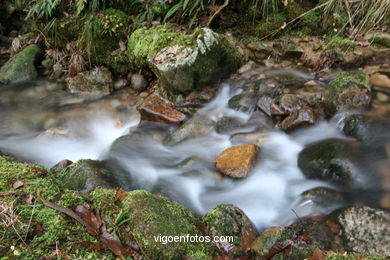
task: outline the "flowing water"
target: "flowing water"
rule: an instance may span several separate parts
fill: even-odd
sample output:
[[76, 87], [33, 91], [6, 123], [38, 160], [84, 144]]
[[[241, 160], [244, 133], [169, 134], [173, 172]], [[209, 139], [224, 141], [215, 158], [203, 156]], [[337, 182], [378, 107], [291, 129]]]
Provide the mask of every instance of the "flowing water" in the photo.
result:
[[[237, 129], [236, 133], [252, 133], [240, 138], [232, 138], [232, 134], [219, 134], [212, 128], [208, 134], [188, 139], [175, 145], [164, 145], [163, 139], [172, 131], [172, 127], [152, 126], [154, 127], [137, 128], [140, 118], [134, 110], [112, 109], [102, 103], [118, 106], [118, 100], [113, 97], [106, 99], [68, 94], [59, 86], [42, 81], [0, 89], [1, 94], [0, 105], [0, 151], [10, 154], [22, 160], [38, 163], [50, 167], [59, 161], [65, 159], [76, 161], [80, 159], [94, 159], [105, 160], [116, 176], [117, 180], [125, 189], [140, 188], [161, 193], [183, 204], [199, 214], [203, 214], [219, 204], [224, 203], [234, 204], [242, 209], [259, 229], [273, 225], [282, 225], [291, 223], [296, 217], [292, 209], [300, 216], [329, 213], [340, 205], [335, 204], [327, 205], [317, 205], [314, 201], [301, 199], [300, 194], [315, 187], [330, 187], [328, 183], [306, 179], [297, 166], [297, 156], [306, 144], [331, 137], [344, 138], [338, 128], [339, 118], [321, 122], [315, 126], [288, 134], [280, 130], [268, 129], [255, 129], [249, 122], [252, 114], [229, 109], [227, 105], [229, 98], [239, 90], [232, 90], [229, 85], [221, 86], [217, 96], [195, 114], [215, 121], [224, 116], [234, 117], [241, 122], [242, 129]], [[230, 146], [245, 143], [250, 138], [259, 143], [261, 150], [261, 155], [250, 176], [242, 180], [218, 177], [213, 163], [218, 154]], [[89, 104], [100, 104], [94, 107]]]

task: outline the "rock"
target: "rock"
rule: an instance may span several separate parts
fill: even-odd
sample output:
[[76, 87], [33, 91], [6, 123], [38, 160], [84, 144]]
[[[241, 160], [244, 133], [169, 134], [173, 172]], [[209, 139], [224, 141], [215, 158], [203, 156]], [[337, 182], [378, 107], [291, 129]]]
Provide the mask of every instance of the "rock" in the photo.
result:
[[[367, 142], [375, 141], [382, 138], [381, 143], [385, 137], [386, 138], [384, 134], [390, 126], [390, 120], [386, 118], [369, 116], [360, 114], [355, 114], [348, 117], [345, 122], [343, 129], [344, 133], [348, 136], [353, 137], [360, 141]], [[390, 140], [390, 136], [389, 135], [386, 140]]]
[[111, 94], [113, 86], [112, 85], [112, 74], [107, 68], [103, 67], [97, 67], [89, 71], [78, 73], [75, 77], [66, 79], [68, 88], [72, 93], [77, 92], [86, 92], [102, 94]]
[[260, 236], [256, 238], [251, 247], [253, 252], [257, 254], [262, 258], [266, 258], [270, 250], [274, 244], [280, 240], [285, 230], [285, 227], [284, 227], [274, 226], [276, 227], [271, 227], [265, 230]]
[[72, 164], [67, 167], [60, 173], [64, 186], [69, 189], [73, 190], [77, 190], [84, 194], [88, 194], [96, 188], [98, 187], [107, 188], [112, 188], [117, 186], [114, 178], [110, 171], [107, 170], [102, 162], [98, 161], [90, 160], [81, 160], [77, 162]]
[[26, 47], [20, 52], [13, 57], [0, 68], [0, 83], [11, 83], [33, 79], [37, 77], [38, 73], [35, 67], [35, 65], [38, 61], [42, 54], [40, 49], [37, 45], [33, 44]]
[[293, 130], [298, 128], [315, 124], [316, 120], [316, 117], [314, 113], [311, 108], [305, 107], [304, 108], [293, 111], [290, 115], [283, 120], [281, 124], [282, 129], [286, 131]]
[[370, 33], [365, 36], [365, 39], [371, 43], [372, 43], [383, 46], [384, 47], [390, 48], [390, 35], [389, 33], [377, 32], [373, 32], [375, 33]]
[[246, 253], [250, 248], [252, 243], [256, 237], [256, 229], [252, 223], [242, 210], [237, 207], [230, 205], [223, 204], [218, 206], [209, 212], [203, 217], [202, 221], [206, 227], [206, 233], [212, 236], [230, 236], [234, 239], [230, 242], [217, 244], [217, 248], [218, 247], [226, 249], [226, 244], [230, 244], [232, 247], [229, 251], [230, 254], [237, 254], [242, 255]]
[[383, 103], [384, 103], [388, 102], [390, 98], [389, 97], [388, 95], [380, 92], [379, 92], [375, 94], [377, 95], [376, 96], [377, 100]]
[[344, 232], [343, 236], [346, 238], [347, 244], [354, 252], [365, 253], [387, 257], [390, 255], [390, 212], [384, 210], [376, 209], [365, 206], [354, 206], [344, 211], [338, 216], [338, 220], [342, 226]]
[[284, 59], [288, 59], [295, 60], [301, 58], [303, 54], [304, 53], [302, 49], [298, 48], [295, 44], [289, 44], [285, 50], [284, 49], [283, 57]]
[[252, 112], [255, 110], [257, 101], [258, 99], [256, 95], [251, 93], [243, 93], [245, 94], [240, 94], [232, 97], [228, 102], [228, 106], [233, 109], [245, 112]]
[[245, 144], [231, 147], [225, 150], [220, 154], [218, 156], [215, 161], [216, 168], [225, 175], [229, 176], [233, 178], [243, 178], [247, 177], [253, 166], [257, 158], [258, 153], [260, 149], [257, 145], [253, 144]]
[[63, 160], [62, 160], [50, 168], [50, 171], [53, 172], [57, 174], [64, 170], [67, 167], [72, 164], [73, 164], [73, 162], [69, 160], [65, 160], [67, 159]]
[[318, 247], [320, 249], [325, 251], [330, 249], [337, 250], [342, 248], [342, 243], [336, 239], [334, 234], [329, 226], [327, 221], [322, 219], [307, 219], [296, 222], [288, 227], [273, 227], [269, 228], [256, 239], [252, 245], [252, 250], [262, 258], [259, 259], [268, 259], [267, 256], [270, 252], [272, 246], [280, 242], [282, 245], [288, 241], [295, 242], [295, 246], [287, 246], [287, 248], [291, 247], [291, 251], [289, 255], [285, 255], [283, 250], [278, 251], [272, 258], [272, 260], [303, 259], [308, 259], [313, 255], [313, 251]]
[[134, 90], [138, 91], [142, 91], [146, 89], [148, 85], [148, 84], [143, 75], [139, 74], [133, 74], [131, 77], [131, 86]]
[[[196, 260], [209, 259], [212, 254], [212, 248], [211, 243], [190, 241], [184, 241], [185, 237], [192, 236], [194, 240], [196, 235], [198, 238], [201, 234], [197, 227], [198, 220], [195, 215], [181, 205], [166, 198], [142, 190], [130, 191], [122, 202], [123, 207], [127, 213], [126, 218], [125, 226], [119, 230], [118, 235], [121, 241], [125, 243], [130, 242], [137, 241], [138, 246], [142, 247], [142, 252], [145, 258], [153, 260], [167, 259], [168, 260], [189, 258]], [[167, 236], [177, 237], [178, 239], [182, 238], [182, 240], [171, 241], [167, 241]], [[161, 237], [162, 241], [155, 241]]]
[[280, 97], [281, 98], [276, 98], [274, 103], [278, 106], [279, 106], [280, 110], [281, 111], [285, 114], [289, 114], [295, 111], [297, 111], [308, 105], [308, 104], [305, 99], [302, 98], [297, 95], [293, 94], [285, 94]]
[[196, 114], [188, 120], [181, 126], [172, 132], [164, 141], [165, 144], [171, 145], [176, 144], [185, 140], [192, 138], [204, 136], [209, 134], [213, 129], [216, 123], [212, 120], [203, 115]]
[[163, 123], [174, 123], [172, 124], [180, 123], [186, 119], [186, 116], [182, 113], [176, 110], [174, 104], [168, 101], [164, 100], [158, 96], [155, 95], [150, 97], [141, 105], [140, 110], [141, 120]]
[[273, 102], [273, 98], [271, 96], [267, 95], [263, 95], [258, 99], [257, 103], [257, 107], [262, 111], [268, 116], [270, 117], [272, 116], [271, 107], [271, 106]]
[[128, 82], [126, 79], [122, 78], [121, 79], [117, 79], [113, 84], [114, 89], [117, 90], [122, 89], [127, 86]]
[[306, 177], [310, 179], [319, 179], [328, 180], [345, 186], [364, 185], [366, 180], [362, 174], [358, 169], [357, 165], [351, 160], [353, 157], [353, 151], [357, 149], [357, 144], [355, 142], [341, 139], [329, 139], [311, 144], [301, 151], [298, 156], [298, 166]]
[[359, 71], [355, 71], [351, 72], [343, 72], [339, 73], [335, 79], [331, 82], [328, 88], [325, 93], [325, 105], [327, 112], [331, 115], [339, 111], [345, 110], [358, 109], [363, 109], [368, 107], [370, 103], [371, 99], [371, 89], [370, 82], [368, 76], [363, 73]]
[[310, 75], [294, 70], [290, 69], [272, 69], [264, 71], [265, 75], [270, 78], [275, 80], [283, 85], [288, 86], [300, 86], [304, 85], [307, 81], [315, 79], [314, 78], [314, 77]]
[[216, 127], [217, 132], [221, 134], [231, 134], [237, 131], [239, 131], [239, 128], [243, 127], [244, 125], [238, 118], [232, 117], [222, 117], [222, 118], [218, 120]]
[[202, 28], [195, 31], [190, 37], [188, 42], [186, 42], [170, 45], [158, 52], [150, 61], [151, 66], [160, 80], [163, 88], [167, 93], [172, 95], [179, 94], [187, 95], [192, 91], [196, 89], [200, 89], [206, 86], [211, 85], [227, 77], [239, 67], [241, 62], [240, 58], [225, 36], [218, 34], [207, 28]]
[[383, 74], [377, 73], [370, 75], [370, 81], [374, 88], [376, 86], [381, 87], [390, 88], [390, 81], [389, 77]]

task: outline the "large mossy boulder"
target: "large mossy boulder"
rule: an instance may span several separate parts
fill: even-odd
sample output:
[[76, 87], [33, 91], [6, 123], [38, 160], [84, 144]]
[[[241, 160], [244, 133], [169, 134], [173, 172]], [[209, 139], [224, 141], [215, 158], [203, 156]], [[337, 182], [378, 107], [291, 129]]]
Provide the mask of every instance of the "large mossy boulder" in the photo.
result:
[[11, 83], [33, 79], [37, 77], [38, 73], [34, 65], [38, 62], [41, 55], [42, 54], [40, 48], [36, 45], [33, 44], [26, 47], [20, 52], [13, 57], [6, 63], [0, 68], [0, 83]]
[[355, 162], [360, 160], [359, 158], [354, 152], [357, 148], [359, 144], [353, 141], [338, 139], [328, 139], [326, 140], [311, 144], [299, 153], [298, 160], [298, 166], [306, 177], [313, 179], [318, 179], [327, 180], [339, 184], [347, 186], [364, 185], [365, 183], [365, 179]]
[[70, 165], [63, 170], [59, 175], [62, 180], [65, 187], [69, 189], [79, 191], [84, 194], [88, 194], [89, 193], [98, 187], [107, 188], [112, 188], [117, 186], [116, 181], [114, 177], [109, 170], [105, 168], [104, 164], [100, 161], [90, 160], [81, 160], [77, 162]]
[[368, 76], [362, 72], [358, 71], [354, 71], [350, 72], [343, 72], [339, 73], [335, 79], [331, 83], [325, 93], [325, 105], [327, 113], [331, 115], [339, 111], [354, 109], [363, 109], [368, 107], [370, 103], [371, 99], [371, 88], [370, 81]]
[[[212, 254], [212, 248], [210, 243], [205, 243], [184, 241], [184, 237], [188, 235], [193, 236], [200, 236], [201, 234], [197, 227], [198, 220], [195, 215], [181, 205], [162, 196], [156, 195], [143, 190], [137, 190], [128, 193], [126, 197], [122, 202], [125, 211], [128, 212], [128, 220], [126, 224], [131, 232], [127, 232], [125, 227], [120, 234], [121, 241], [136, 241], [147, 259], [155, 260], [164, 259], [182, 259], [186, 258], [197, 260], [209, 259]], [[178, 237], [183, 236], [180, 242], [166, 241], [167, 236]]]
[[256, 229], [252, 223], [242, 210], [232, 205], [223, 204], [218, 206], [209, 212], [204, 216], [202, 220], [206, 227], [207, 234], [213, 236], [213, 237], [218, 236], [232, 237], [234, 241], [225, 242], [216, 245], [221, 247], [219, 248], [224, 248], [224, 244], [229, 244], [231, 247], [229, 253], [233, 255], [244, 255], [250, 248], [252, 243], [256, 237]]
[[182, 94], [186, 95], [195, 90], [207, 85], [213, 84], [226, 77], [237, 69], [242, 61], [225, 36], [218, 34], [207, 28], [196, 29], [192, 34], [187, 34], [178, 28], [168, 24], [148, 29], [139, 29], [134, 32], [131, 37], [128, 44], [128, 51], [129, 57], [133, 64], [139, 67], [148, 67], [152, 69], [160, 79], [163, 88], [161, 92], [171, 95]]

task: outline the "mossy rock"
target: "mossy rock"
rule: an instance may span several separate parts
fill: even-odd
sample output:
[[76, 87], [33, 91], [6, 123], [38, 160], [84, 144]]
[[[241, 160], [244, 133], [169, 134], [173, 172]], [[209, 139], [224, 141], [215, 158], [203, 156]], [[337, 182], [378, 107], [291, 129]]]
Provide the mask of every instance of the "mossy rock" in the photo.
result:
[[131, 232], [127, 232], [125, 227], [120, 234], [121, 241], [136, 241], [148, 259], [183, 259], [185, 256], [191, 259], [209, 259], [212, 254], [212, 248], [210, 243], [199, 243], [183, 242], [184, 238], [181, 242], [162, 243], [155, 240], [157, 236], [187, 236], [188, 233], [190, 236], [201, 235], [197, 227], [198, 220], [195, 215], [181, 205], [166, 198], [141, 190], [137, 190], [128, 193], [126, 197], [122, 202], [124, 208], [128, 213], [128, 220], [126, 224]]
[[99, 161], [89, 160], [81, 160], [77, 162], [70, 165], [63, 170], [59, 175], [63, 182], [63, 184], [66, 188], [79, 191], [84, 194], [86, 194], [92, 191], [98, 187], [108, 188], [112, 188], [117, 186], [116, 181], [114, 177], [109, 170], [106, 169], [103, 163]]
[[[47, 200], [54, 201], [58, 205], [69, 208], [73, 208], [78, 205], [86, 203], [85, 199], [76, 191], [65, 189], [62, 185], [62, 180], [55, 174], [47, 170], [42, 166], [33, 164], [12, 162], [6, 160], [0, 156], [0, 192], [19, 192], [26, 195], [20, 197], [15, 195], [3, 196], [0, 199], [0, 206], [12, 205], [14, 211], [13, 220], [13, 225], [0, 226], [0, 235], [3, 239], [0, 248], [1, 256], [10, 257], [4, 259], [38, 259], [42, 257], [47, 258], [52, 254], [53, 250], [50, 245], [59, 240], [58, 248], [72, 258], [109, 259], [116, 259], [110, 251], [103, 251], [95, 252], [87, 248], [79, 248], [79, 241], [88, 241], [88, 243], [93, 243], [97, 240], [87, 233], [82, 225], [71, 221], [63, 214], [42, 204], [40, 200], [36, 199], [38, 193]], [[35, 198], [30, 203], [26, 199], [28, 193]], [[27, 234], [22, 243], [18, 234]], [[15, 186], [17, 182], [24, 184]], [[36, 225], [31, 225], [28, 223], [36, 223]], [[14, 251], [10, 248], [14, 245]], [[42, 230], [38, 231], [39, 226]], [[2, 215], [0, 218], [7, 216]]]
[[241, 63], [241, 59], [238, 54], [224, 35], [218, 34], [207, 28], [202, 28], [194, 31], [194, 33], [185, 37], [192, 39], [192, 46], [188, 47], [184, 44], [170, 45], [158, 52], [155, 57], [149, 60], [152, 68], [160, 80], [163, 88], [168, 94], [173, 95], [181, 94], [186, 95], [195, 90], [199, 90], [206, 86], [210, 86], [227, 77], [237, 69]]
[[[386, 139], [386, 129], [390, 128], [390, 120], [386, 118], [379, 117], [375, 117], [361, 114], [355, 114], [350, 116], [346, 119], [345, 124], [343, 128], [343, 132], [347, 135], [355, 138], [360, 141], [366, 142], [370, 142], [382, 138]], [[388, 135], [387, 139], [390, 139]]]
[[182, 33], [180, 28], [172, 24], [166, 24], [146, 29], [144, 28], [139, 28], [132, 33], [129, 39], [127, 47], [128, 47], [128, 56], [131, 63], [134, 67], [139, 68], [149, 68], [149, 59], [153, 58], [160, 50], [168, 46], [176, 44], [182, 44], [186, 46], [189, 46], [193, 44], [192, 38], [183, 33]]
[[331, 249], [337, 250], [342, 248], [342, 244], [335, 239], [335, 235], [327, 224], [326, 220], [317, 220], [305, 219], [301, 221], [297, 221], [293, 224], [287, 227], [271, 227], [266, 230], [256, 239], [252, 245], [252, 250], [262, 258], [260, 259], [268, 259], [267, 256], [270, 252], [273, 245], [280, 242], [292, 240], [296, 237], [302, 236], [302, 239], [298, 238], [300, 246], [294, 247], [290, 245], [291, 249], [290, 255], [285, 255], [282, 250], [272, 257], [272, 260], [303, 259], [309, 259], [313, 254], [313, 252], [317, 247], [323, 251]]
[[234, 255], [244, 255], [249, 250], [252, 243], [256, 237], [256, 229], [252, 223], [242, 210], [232, 205], [223, 204], [218, 206], [209, 212], [204, 216], [202, 220], [206, 227], [207, 234], [213, 236], [219, 236], [232, 237], [233, 240], [230, 244], [234, 246], [231, 250]]
[[335, 79], [331, 83], [325, 93], [325, 104], [327, 113], [333, 114], [339, 111], [353, 109], [363, 109], [368, 107], [370, 103], [371, 99], [371, 86], [370, 81], [368, 76], [362, 72], [358, 71], [354, 71], [350, 72], [343, 72], [339, 73]]
[[0, 83], [11, 83], [33, 79], [37, 77], [38, 73], [35, 67], [42, 53], [40, 49], [37, 45], [29, 45], [20, 52], [13, 57], [5, 64], [0, 68]]
[[345, 186], [351, 186], [360, 182], [362, 177], [357, 168], [355, 162], [353, 162], [353, 150], [355, 150], [357, 145], [355, 142], [341, 139], [329, 139], [311, 144], [299, 153], [298, 158], [298, 166], [302, 171], [305, 176], [311, 179], [321, 179], [331, 181]]

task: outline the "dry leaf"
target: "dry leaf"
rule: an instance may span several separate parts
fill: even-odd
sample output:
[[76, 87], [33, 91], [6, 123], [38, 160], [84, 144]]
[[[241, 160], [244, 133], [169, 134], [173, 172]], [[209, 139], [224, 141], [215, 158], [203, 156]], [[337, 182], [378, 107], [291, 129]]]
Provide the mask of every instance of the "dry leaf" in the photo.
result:
[[321, 251], [318, 247], [314, 250], [313, 255], [309, 260], [325, 260], [326, 258], [322, 250]]
[[13, 187], [14, 189], [18, 189], [24, 186], [25, 184], [25, 182], [21, 180], [18, 180], [13, 183]]

